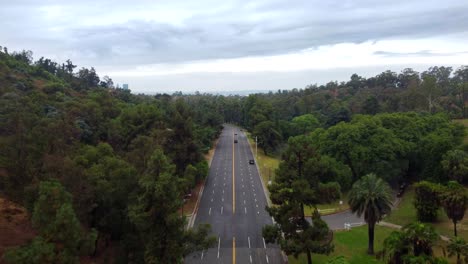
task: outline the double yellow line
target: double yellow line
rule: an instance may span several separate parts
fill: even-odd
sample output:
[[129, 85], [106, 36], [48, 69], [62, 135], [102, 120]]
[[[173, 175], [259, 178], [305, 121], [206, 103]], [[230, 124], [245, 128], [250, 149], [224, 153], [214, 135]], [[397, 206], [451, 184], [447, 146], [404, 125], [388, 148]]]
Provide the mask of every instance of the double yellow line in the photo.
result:
[[[235, 134], [233, 131], [232, 150], [232, 192], [233, 198], [232, 196], [233, 201], [232, 206], [233, 214], [235, 214], [235, 145], [234, 140], [236, 140]], [[232, 246], [233, 250], [232, 257], [232, 263], [235, 264], [236, 262], [236, 252], [235, 241], [235, 237], [233, 237]]]

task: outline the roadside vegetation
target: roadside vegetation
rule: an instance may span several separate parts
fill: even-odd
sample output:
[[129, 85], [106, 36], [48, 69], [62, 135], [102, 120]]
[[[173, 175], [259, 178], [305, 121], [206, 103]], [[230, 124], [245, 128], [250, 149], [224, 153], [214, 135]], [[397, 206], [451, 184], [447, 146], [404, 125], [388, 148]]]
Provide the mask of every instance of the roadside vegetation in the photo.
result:
[[[468, 184], [467, 104], [468, 66], [458, 68], [435, 66], [420, 73], [408, 68], [398, 73], [387, 71], [366, 79], [354, 73], [347, 82], [330, 82], [324, 85], [310, 85], [304, 88], [243, 96], [225, 96], [197, 93], [186, 96], [180, 92], [172, 94], [136, 95], [115, 85], [109, 76], [99, 77], [94, 68], [78, 68], [69, 60], [61, 64], [46, 58], [33, 59], [31, 51], [12, 52], [0, 47], [0, 196], [27, 209], [25, 214], [35, 230], [29, 232], [33, 239], [16, 245], [0, 246], [8, 263], [76, 263], [83, 259], [99, 260], [102, 255], [111, 256], [105, 262], [121, 261], [125, 263], [176, 263], [192, 252], [211, 247], [210, 226], [202, 225], [197, 229], [186, 230], [185, 214], [193, 208], [194, 193], [206, 177], [209, 167], [204, 155], [210, 150], [224, 123], [236, 123], [247, 130], [251, 138], [258, 137], [258, 164], [263, 180], [267, 185], [273, 205], [267, 209], [277, 224], [263, 227], [263, 235], [268, 242], [276, 242], [287, 254], [299, 256], [301, 263], [330, 260], [326, 255], [345, 258], [334, 260], [361, 264], [379, 260], [388, 263], [442, 263], [437, 231], [451, 238], [443, 248], [461, 262], [468, 254], [466, 222], [464, 217], [468, 202], [464, 185]], [[315, 209], [337, 208], [347, 208], [364, 215], [369, 226], [356, 228], [348, 232], [332, 232]], [[395, 210], [390, 213], [389, 207], [399, 186], [412, 184]], [[384, 221], [402, 225], [406, 232], [394, 231], [375, 225], [385, 216]], [[61, 227], [69, 233], [57, 232]]]

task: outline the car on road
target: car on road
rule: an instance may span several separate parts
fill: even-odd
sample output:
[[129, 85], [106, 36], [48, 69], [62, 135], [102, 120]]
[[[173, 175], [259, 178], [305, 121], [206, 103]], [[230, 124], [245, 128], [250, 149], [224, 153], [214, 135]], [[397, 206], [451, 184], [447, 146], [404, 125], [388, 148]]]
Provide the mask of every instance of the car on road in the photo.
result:
[[238, 143], [238, 142], [237, 138], [235, 141], [234, 139], [234, 143]]
[[252, 159], [250, 159], [249, 162], [249, 164], [255, 164], [255, 161]]

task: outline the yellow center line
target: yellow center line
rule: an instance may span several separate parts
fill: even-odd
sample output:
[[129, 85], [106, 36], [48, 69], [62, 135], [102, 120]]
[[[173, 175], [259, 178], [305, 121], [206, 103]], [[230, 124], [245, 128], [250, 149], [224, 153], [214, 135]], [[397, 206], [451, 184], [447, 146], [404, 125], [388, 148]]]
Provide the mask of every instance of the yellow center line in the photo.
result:
[[232, 145], [233, 146], [232, 149], [233, 154], [232, 163], [232, 186], [233, 202], [232, 206], [233, 210], [233, 215], [235, 212], [235, 146], [234, 142], [235, 138], [235, 136], [233, 133], [233, 137], [234, 139]]
[[236, 262], [236, 256], [235, 241], [235, 237], [233, 237], [233, 259], [232, 257], [233, 262], [231, 263], [235, 264]]

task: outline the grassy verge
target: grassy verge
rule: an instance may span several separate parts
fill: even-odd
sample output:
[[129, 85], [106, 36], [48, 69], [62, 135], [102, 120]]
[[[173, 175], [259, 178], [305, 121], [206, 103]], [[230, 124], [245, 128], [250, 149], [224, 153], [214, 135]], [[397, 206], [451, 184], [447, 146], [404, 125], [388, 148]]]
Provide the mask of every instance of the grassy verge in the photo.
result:
[[[276, 156], [269, 156], [264, 154], [263, 149], [259, 148], [258, 149], [258, 155], [257, 159], [258, 167], [260, 170], [260, 174], [264, 183], [267, 184], [270, 179], [272, 182], [275, 176], [275, 172], [279, 165], [280, 159], [280, 157]], [[252, 150], [255, 152], [255, 143], [254, 139], [249, 135], [251, 134], [246, 132], [249, 142], [253, 148]]]
[[[398, 207], [394, 210], [384, 220], [384, 221], [403, 226], [412, 222], [417, 221], [416, 211], [413, 205], [414, 194], [414, 190], [411, 186], [404, 194], [400, 203]], [[453, 225], [450, 219], [446, 215], [443, 209], [440, 209], [438, 213], [438, 218], [436, 222], [431, 224], [436, 230], [439, 234], [450, 237], [453, 237]], [[458, 235], [468, 241], [468, 217], [465, 215], [464, 219], [457, 224]]]

